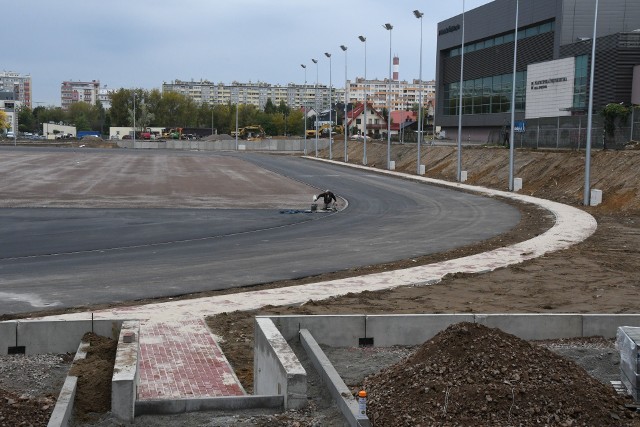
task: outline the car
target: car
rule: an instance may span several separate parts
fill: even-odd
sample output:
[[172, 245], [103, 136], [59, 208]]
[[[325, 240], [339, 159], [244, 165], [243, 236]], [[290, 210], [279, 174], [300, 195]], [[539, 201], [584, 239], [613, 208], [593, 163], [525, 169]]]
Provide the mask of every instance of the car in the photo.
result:
[[9, 138], [14, 138], [15, 136], [14, 132], [10, 131], [9, 131], [6, 133], [6, 137]]

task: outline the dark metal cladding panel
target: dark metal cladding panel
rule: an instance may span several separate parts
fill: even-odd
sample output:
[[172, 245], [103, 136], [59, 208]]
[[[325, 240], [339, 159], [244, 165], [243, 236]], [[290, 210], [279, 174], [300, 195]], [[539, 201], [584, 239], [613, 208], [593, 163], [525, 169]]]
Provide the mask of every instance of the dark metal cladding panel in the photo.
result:
[[[630, 32], [640, 28], [640, 0], [600, 0], [598, 10], [597, 37], [601, 37], [622, 32]], [[562, 23], [563, 30], [560, 36], [559, 45], [572, 44], [582, 38], [592, 38], [595, 12], [595, 1], [575, 0], [564, 0], [564, 5], [562, 15], [559, 19]]]

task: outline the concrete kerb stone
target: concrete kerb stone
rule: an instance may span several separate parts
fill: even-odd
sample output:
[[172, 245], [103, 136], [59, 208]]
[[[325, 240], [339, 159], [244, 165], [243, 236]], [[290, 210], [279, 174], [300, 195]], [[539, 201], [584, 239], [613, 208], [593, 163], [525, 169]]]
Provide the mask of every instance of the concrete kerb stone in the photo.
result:
[[135, 408], [137, 392], [137, 386], [139, 378], [139, 358], [140, 347], [139, 342], [140, 326], [140, 322], [136, 321], [125, 321], [122, 325], [117, 344], [116, 356], [112, 378], [111, 405], [111, 409], [114, 416], [122, 421], [133, 422], [135, 415]]
[[[72, 414], [77, 385], [78, 377], [68, 375], [66, 378], [51, 416], [48, 423], [48, 427], [66, 427]], [[76, 352], [73, 362], [87, 358], [86, 357], [89, 343], [85, 342], [81, 342]]]
[[202, 411], [225, 410], [269, 409], [281, 410], [284, 406], [284, 395], [248, 395], [246, 396], [232, 396], [205, 398], [154, 400], [137, 401], [135, 405], [135, 412], [136, 416], [149, 415], [171, 415], [192, 412]]
[[330, 361], [314, 338], [308, 330], [302, 329], [299, 333], [302, 345], [323, 382], [328, 389], [334, 401], [343, 415], [349, 426], [356, 427], [367, 427], [371, 425], [367, 416], [359, 413], [357, 401], [353, 397], [349, 388], [344, 382]]

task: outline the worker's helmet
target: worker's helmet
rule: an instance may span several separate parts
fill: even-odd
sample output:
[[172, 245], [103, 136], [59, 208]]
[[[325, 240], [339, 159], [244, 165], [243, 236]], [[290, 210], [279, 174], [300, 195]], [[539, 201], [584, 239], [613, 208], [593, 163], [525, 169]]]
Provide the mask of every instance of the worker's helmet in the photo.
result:
[[327, 193], [331, 190], [327, 189], [323, 192]]

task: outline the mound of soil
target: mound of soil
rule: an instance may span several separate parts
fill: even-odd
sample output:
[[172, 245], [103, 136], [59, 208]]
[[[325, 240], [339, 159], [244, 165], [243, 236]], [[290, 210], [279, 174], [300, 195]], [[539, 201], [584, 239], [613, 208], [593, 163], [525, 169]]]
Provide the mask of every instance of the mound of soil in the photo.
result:
[[461, 323], [451, 326], [424, 344], [408, 358], [366, 379], [364, 384], [368, 394], [367, 414], [375, 426], [477, 426], [481, 425], [504, 426], [512, 425], [517, 426], [552, 425], [567, 426], [587, 425], [598, 426], [615, 426], [632, 425], [635, 414], [624, 407], [625, 399], [617, 395], [614, 390], [591, 377], [586, 371], [574, 362], [557, 355], [546, 348], [528, 342], [500, 330], [473, 323]]
[[90, 343], [85, 359], [75, 361], [68, 375], [78, 377], [77, 388], [74, 405], [74, 418], [81, 420], [91, 419], [91, 414], [108, 412], [111, 408], [111, 384], [117, 348], [117, 341], [91, 333], [86, 333], [81, 341]]

